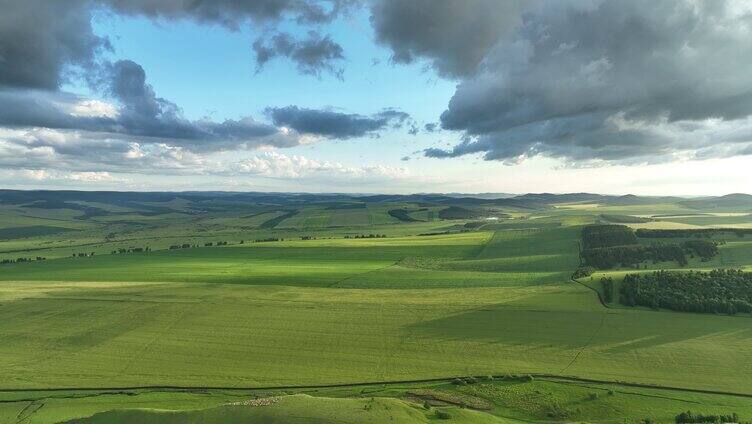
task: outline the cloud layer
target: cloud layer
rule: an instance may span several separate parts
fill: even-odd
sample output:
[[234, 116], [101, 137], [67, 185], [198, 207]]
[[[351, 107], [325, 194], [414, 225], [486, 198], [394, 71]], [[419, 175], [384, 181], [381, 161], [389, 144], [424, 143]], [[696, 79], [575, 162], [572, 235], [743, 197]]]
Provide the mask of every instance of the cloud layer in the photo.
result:
[[[87, 172], [128, 172], [182, 172], [191, 167], [205, 168], [210, 161], [207, 157], [217, 152], [253, 149], [261, 147], [285, 148], [300, 145], [307, 136], [342, 139], [375, 134], [392, 124], [402, 122], [407, 115], [401, 112], [386, 111], [372, 117], [292, 107], [272, 113], [281, 124], [260, 122], [249, 116], [219, 121], [207, 118], [195, 120], [185, 118], [180, 106], [160, 96], [148, 82], [146, 72], [138, 63], [125, 59], [112, 62], [102, 58], [102, 53], [111, 49], [108, 39], [93, 32], [91, 23], [94, 13], [102, 12], [145, 17], [162, 21], [186, 20], [222, 26], [233, 31], [247, 24], [262, 28], [273, 28], [284, 20], [291, 20], [305, 26], [325, 23], [348, 11], [356, 2], [348, 0], [303, 1], [299, 0], [221, 1], [73, 0], [64, 3], [35, 0], [24, 2], [0, 0], [3, 12], [0, 16], [0, 139], [0, 166], [33, 169], [39, 168]], [[278, 55], [294, 61], [302, 73], [318, 75], [322, 72], [342, 73], [333, 63], [344, 58], [342, 48], [328, 36], [311, 31], [305, 39], [297, 40], [284, 33], [277, 33], [273, 47], [258, 45], [259, 65]], [[61, 86], [70, 81], [85, 82], [101, 97], [96, 99], [83, 97], [61, 90]]]
[[752, 142], [752, 129], [748, 118], [752, 113], [752, 74], [748, 70], [752, 64], [752, 14], [748, 3], [709, 1], [607, 1], [541, 3], [524, 14], [520, 25], [490, 48], [472, 75], [463, 78], [441, 119], [443, 129], [462, 131], [465, 140], [450, 150], [428, 149], [425, 154], [434, 157], [450, 157], [482, 152], [486, 159], [512, 162], [538, 155], [564, 158], [573, 161], [645, 161], [673, 159], [678, 156], [740, 151]]
[[[251, 149], [295, 147], [313, 140], [344, 140], [377, 136], [399, 127], [409, 134], [440, 132], [454, 142], [423, 150], [427, 157], [448, 158], [471, 155], [512, 164], [537, 156], [551, 157], [573, 165], [631, 164], [752, 155], [752, 4], [743, 0], [581, 0], [545, 1], [327, 0], [70, 0], [63, 2], [40, 0], [0, 0], [0, 167], [19, 169], [47, 169], [83, 175], [140, 170], [177, 173], [234, 172], [244, 175], [369, 175], [382, 172], [294, 156], [261, 154], [241, 163], [217, 159], [219, 155]], [[183, 20], [238, 31], [250, 26], [259, 37], [247, 43], [260, 71], [271, 61], [290, 61], [302, 75], [344, 78], [349, 59], [337, 39], [326, 32], [334, 21], [355, 12], [369, 15], [375, 43], [386, 48], [395, 66], [418, 62], [457, 85], [443, 113], [420, 127], [408, 112], [388, 107], [372, 114], [296, 105], [266, 108], [257, 118], [244, 113], [234, 119], [188, 119], [178, 104], [159, 95], [142, 66], [129, 59], [109, 60], [113, 52], [107, 36], [94, 32], [91, 20], [100, 13], [149, 18], [164, 25]], [[63, 90], [68, 82], [90, 87], [94, 97], [83, 97]]]

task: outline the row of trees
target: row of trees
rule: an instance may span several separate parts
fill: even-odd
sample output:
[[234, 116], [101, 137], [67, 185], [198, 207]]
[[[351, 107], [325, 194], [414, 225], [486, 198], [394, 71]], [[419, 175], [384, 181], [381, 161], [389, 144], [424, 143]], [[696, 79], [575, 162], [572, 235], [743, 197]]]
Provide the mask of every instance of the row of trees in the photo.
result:
[[[200, 246], [197, 244], [184, 243], [182, 244], [173, 245], [169, 246], [170, 251], [171, 250], [179, 249], [196, 248]], [[215, 242], [205, 242], [204, 247], [220, 246], [224, 246], [228, 245], [228, 241], [217, 241]], [[238, 244], [244, 244], [244, 240], [240, 240]]]
[[676, 416], [675, 421], [677, 424], [696, 423], [739, 423], [739, 417], [736, 413], [724, 414], [707, 414], [693, 413], [690, 411], [680, 413]]
[[743, 237], [746, 235], [752, 235], [752, 228], [699, 228], [695, 229], [636, 229], [636, 236], [643, 238], [709, 238], [714, 235], [723, 234], [734, 234], [739, 237]]
[[218, 241], [214, 242], [208, 242], [204, 243], [205, 248], [206, 247], [219, 246], [224, 246], [228, 244], [228, 242], [226, 241]]
[[44, 257], [38, 256], [35, 258], [31, 258], [21, 257], [14, 259], [4, 259], [0, 260], [0, 264], [9, 264], [16, 263], [31, 262], [35, 260], [37, 261], [41, 261], [47, 259]]
[[193, 247], [199, 247], [196, 245], [192, 245], [189, 243], [184, 243], [182, 244], [169, 246], [170, 251], [171, 250], [180, 249], [185, 249]]
[[656, 309], [661, 308], [685, 312], [737, 314], [735, 313], [752, 313], [752, 273], [744, 272], [740, 270], [715, 270], [708, 272], [693, 271], [689, 272], [663, 271], [641, 274], [629, 274], [625, 276], [620, 286], [621, 303], [630, 306], [640, 305]]
[[[120, 248], [116, 250], [111, 251], [111, 254], [118, 254], [135, 253], [150, 252], [151, 250], [152, 249], [148, 246], [144, 247], [138, 247]], [[94, 256], [94, 252], [91, 252], [90, 256]]]
[[388, 237], [384, 234], [357, 234], [355, 235], [345, 235], [344, 238], [347, 239], [360, 239], [369, 238], [367, 239], [376, 238], [384, 238]]

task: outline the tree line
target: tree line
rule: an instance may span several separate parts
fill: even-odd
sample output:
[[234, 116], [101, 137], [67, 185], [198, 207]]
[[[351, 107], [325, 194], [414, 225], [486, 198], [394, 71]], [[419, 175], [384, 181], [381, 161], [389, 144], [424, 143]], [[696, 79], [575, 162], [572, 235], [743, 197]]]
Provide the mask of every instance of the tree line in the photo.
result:
[[710, 414], [692, 413], [690, 410], [685, 412], [682, 412], [676, 416], [675, 421], [677, 424], [698, 423], [739, 423], [739, 417], [737, 413], [723, 414]]
[[4, 259], [0, 260], [0, 264], [5, 264], [20, 263], [36, 261], [41, 261], [46, 259], [45, 257], [37, 256], [36, 258], [18, 257], [20, 258], [12, 259]]
[[752, 234], [752, 228], [698, 228], [696, 229], [636, 229], [636, 236], [643, 238], [689, 238], [693, 237], [698, 238], [708, 238], [714, 235], [732, 233], [739, 237], [743, 237]]
[[620, 285], [620, 302], [629, 306], [644, 306], [656, 309], [661, 308], [684, 312], [713, 313], [723, 313], [732, 315], [738, 313], [752, 313], [752, 273], [730, 269], [726, 270], [721, 269], [708, 272], [692, 271], [688, 272], [668, 271], [658, 271], [650, 273], [626, 275]]
[[[137, 247], [121, 248], [111, 251], [111, 254], [118, 254], [135, 253], [150, 252], [151, 250], [152, 249], [148, 246], [144, 246], [146, 247]], [[94, 252], [91, 252], [90, 256], [94, 256]]]
[[718, 243], [711, 240], [697, 239], [687, 240], [680, 243], [656, 243], [649, 245], [639, 244], [635, 231], [626, 226], [618, 225], [591, 225], [583, 228], [582, 233], [583, 248], [581, 255], [584, 266], [603, 270], [619, 267], [638, 267], [641, 262], [650, 261], [654, 263], [671, 261], [676, 262], [680, 267], [688, 265], [688, 256], [692, 257], [697, 256], [703, 261], [707, 261], [718, 254]]
[[638, 244], [638, 240], [633, 230], [629, 227], [622, 225], [612, 225], [604, 224], [602, 225], [592, 225], [584, 227], [581, 234], [584, 249], [591, 249], [630, 245]]

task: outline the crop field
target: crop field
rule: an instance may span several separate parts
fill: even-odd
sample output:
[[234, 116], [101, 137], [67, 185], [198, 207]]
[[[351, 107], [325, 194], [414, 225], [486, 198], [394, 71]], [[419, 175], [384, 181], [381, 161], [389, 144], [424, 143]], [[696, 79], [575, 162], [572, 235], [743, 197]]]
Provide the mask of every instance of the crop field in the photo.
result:
[[[629, 227], [745, 228], [750, 221], [737, 204], [726, 212], [715, 200], [707, 212], [684, 200], [623, 204], [625, 199], [522, 203], [518, 200], [482, 201], [410, 197], [293, 199], [195, 198], [186, 195], [155, 199], [74, 198], [38, 209], [31, 201], [2, 203], [0, 238], [0, 310], [0, 422], [256, 422], [463, 422], [473, 423], [560, 422], [672, 422], [678, 412], [734, 413], [752, 421], [752, 322], [749, 314], [700, 314], [600, 303], [601, 277], [619, 280], [626, 274], [664, 269], [680, 271], [725, 268], [752, 270], [752, 235], [710, 235], [719, 252], [711, 258], [690, 257], [684, 267], [668, 261], [600, 269], [576, 282], [570, 277], [581, 265], [582, 227], [612, 219], [634, 221]], [[640, 237], [639, 244], [647, 247], [653, 241]]]

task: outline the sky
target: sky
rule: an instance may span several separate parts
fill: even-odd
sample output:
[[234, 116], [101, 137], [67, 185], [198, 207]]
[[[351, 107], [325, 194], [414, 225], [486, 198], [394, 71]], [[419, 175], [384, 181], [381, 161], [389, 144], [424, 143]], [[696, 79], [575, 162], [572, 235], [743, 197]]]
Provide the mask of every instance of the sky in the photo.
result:
[[582, 192], [657, 195], [715, 195], [751, 191], [752, 181], [752, 4], [744, 0], [565, 0], [554, 2], [531, 0], [85, 0], [0, 0], [0, 188], [164, 191], [203, 190], [378, 193], [461, 192], [471, 193]]

